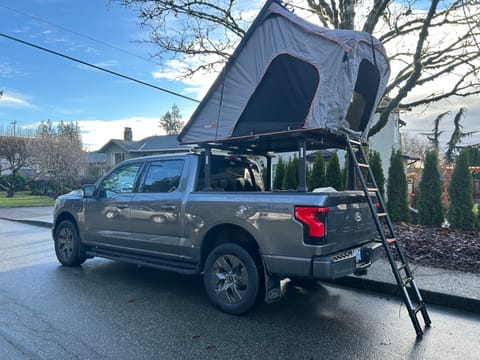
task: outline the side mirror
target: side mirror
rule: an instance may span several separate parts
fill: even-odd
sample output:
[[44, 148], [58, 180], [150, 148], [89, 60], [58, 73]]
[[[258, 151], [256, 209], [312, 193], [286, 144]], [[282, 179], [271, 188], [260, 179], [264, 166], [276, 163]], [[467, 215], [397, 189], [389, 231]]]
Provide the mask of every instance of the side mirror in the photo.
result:
[[95, 190], [95, 186], [93, 185], [84, 185], [82, 186], [83, 196], [85, 198], [92, 198], [94, 195]]

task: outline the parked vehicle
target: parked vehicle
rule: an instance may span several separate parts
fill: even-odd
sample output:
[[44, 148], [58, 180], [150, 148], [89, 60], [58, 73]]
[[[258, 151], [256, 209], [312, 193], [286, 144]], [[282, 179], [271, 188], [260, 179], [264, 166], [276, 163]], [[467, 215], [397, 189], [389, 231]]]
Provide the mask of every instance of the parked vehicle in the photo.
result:
[[212, 155], [210, 164], [205, 163], [205, 152], [198, 152], [130, 159], [116, 166], [95, 184], [59, 197], [56, 201], [54, 212], [53, 236], [57, 258], [64, 266], [78, 266], [91, 257], [102, 257], [187, 274], [202, 274], [206, 292], [213, 303], [227, 313], [240, 314], [249, 310], [261, 296], [269, 303], [280, 298], [280, 280], [287, 277], [306, 280], [333, 279], [354, 273], [361, 274], [383, 253], [382, 244], [375, 240], [377, 233], [365, 195], [362, 191], [322, 192], [265, 191], [258, 166], [246, 157], [226, 154]]

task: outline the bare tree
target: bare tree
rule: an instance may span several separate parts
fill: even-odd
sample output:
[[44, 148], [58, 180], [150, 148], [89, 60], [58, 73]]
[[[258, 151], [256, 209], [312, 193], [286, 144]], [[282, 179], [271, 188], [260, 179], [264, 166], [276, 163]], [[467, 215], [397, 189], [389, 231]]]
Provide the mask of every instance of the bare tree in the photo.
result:
[[[389, 50], [392, 67], [395, 71], [384, 95], [391, 99], [386, 107], [382, 109], [379, 120], [371, 129], [370, 136], [384, 127], [392, 111], [398, 108], [402, 109], [425, 105], [454, 96], [466, 97], [480, 93], [480, 49], [479, 45], [480, 31], [480, 7], [477, 0], [433, 0], [426, 2], [412, 0], [400, 3], [389, 0], [306, 0], [303, 7], [287, 2], [286, 6], [299, 11], [314, 13], [323, 27], [362, 30], [373, 34], [379, 38]], [[233, 0], [118, 0], [125, 6], [136, 9], [142, 26], [150, 28], [149, 42], [158, 46], [158, 51], [154, 56], [164, 63], [174, 58], [187, 66], [181, 76], [191, 76], [200, 71], [218, 70], [226, 61], [248, 28], [253, 18], [252, 9], [242, 8], [242, 2]], [[446, 80], [445, 87], [433, 87], [433, 91], [419, 99], [408, 97], [412, 90], [424, 87], [435, 80]]]
[[51, 124], [42, 122], [37, 131], [37, 136], [31, 144], [35, 163], [35, 168], [39, 170], [43, 176], [47, 178], [53, 189], [53, 194], [55, 197], [78, 186], [78, 180], [79, 170], [85, 163], [86, 155], [82, 148], [82, 143], [78, 124], [60, 122], [57, 128]]
[[0, 188], [6, 191], [8, 197], [14, 197], [16, 191], [17, 191], [26, 184], [20, 181], [21, 177], [21, 170], [25, 169], [28, 166], [31, 155], [29, 151], [29, 143], [32, 139], [21, 137], [14, 137], [0, 136], [0, 159], [4, 159], [4, 164], [1, 170], [7, 172], [2, 178], [0, 182]]
[[163, 128], [168, 135], [179, 134], [184, 124], [183, 124], [182, 120], [182, 116], [177, 105], [175, 103], [172, 107], [171, 111], [167, 111], [160, 119], [159, 123], [159, 127]]

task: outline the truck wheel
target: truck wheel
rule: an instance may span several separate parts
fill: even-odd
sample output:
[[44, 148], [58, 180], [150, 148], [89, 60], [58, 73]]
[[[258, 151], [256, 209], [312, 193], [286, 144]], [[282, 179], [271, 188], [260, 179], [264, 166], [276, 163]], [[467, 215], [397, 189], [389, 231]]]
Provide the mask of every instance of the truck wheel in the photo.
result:
[[242, 247], [231, 243], [225, 243], [214, 248], [207, 258], [204, 270], [204, 283], [207, 294], [211, 301], [224, 312], [232, 314], [241, 314], [246, 312], [252, 308], [258, 298], [261, 276], [256, 262], [251, 253]]
[[63, 266], [78, 266], [85, 262], [86, 258], [80, 251], [80, 241], [77, 229], [71, 221], [65, 220], [60, 223], [55, 232], [54, 241], [56, 257]]

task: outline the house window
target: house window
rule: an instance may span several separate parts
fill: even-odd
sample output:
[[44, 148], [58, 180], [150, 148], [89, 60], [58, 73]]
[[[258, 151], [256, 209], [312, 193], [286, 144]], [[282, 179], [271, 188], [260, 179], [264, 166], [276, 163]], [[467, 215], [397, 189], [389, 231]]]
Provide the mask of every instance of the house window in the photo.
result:
[[121, 152], [116, 152], [118, 153], [113, 153], [112, 156], [113, 165], [119, 164], [121, 162], [125, 160], [125, 153]]

